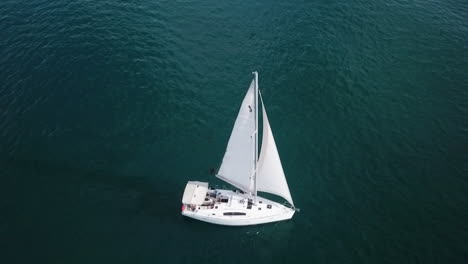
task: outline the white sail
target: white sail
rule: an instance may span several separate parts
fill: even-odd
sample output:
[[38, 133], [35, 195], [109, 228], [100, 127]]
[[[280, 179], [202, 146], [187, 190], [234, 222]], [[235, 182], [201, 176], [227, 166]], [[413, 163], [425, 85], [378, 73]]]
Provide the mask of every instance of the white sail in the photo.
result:
[[255, 108], [255, 80], [253, 80], [242, 103], [230, 137], [222, 163], [218, 172], [217, 177], [237, 187], [246, 192], [253, 193], [254, 189], [252, 178], [254, 170], [255, 157], [254, 156]]
[[293, 206], [294, 206], [293, 202], [285, 176], [275, 142], [262, 99], [263, 123], [263, 133], [261, 150], [257, 168], [257, 190], [277, 195], [285, 199]]

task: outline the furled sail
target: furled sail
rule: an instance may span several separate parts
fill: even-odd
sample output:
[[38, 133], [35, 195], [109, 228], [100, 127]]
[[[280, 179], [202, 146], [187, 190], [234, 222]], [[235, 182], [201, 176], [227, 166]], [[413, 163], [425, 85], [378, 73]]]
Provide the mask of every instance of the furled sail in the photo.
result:
[[252, 178], [254, 170], [254, 163], [255, 159], [254, 154], [254, 150], [255, 114], [255, 80], [253, 80], [243, 101], [233, 128], [223, 159], [222, 163], [218, 172], [217, 177], [237, 187], [246, 192], [254, 193], [254, 188]]
[[263, 133], [261, 150], [257, 168], [257, 190], [277, 195], [285, 199], [293, 206], [294, 206], [293, 202], [285, 176], [275, 142], [265, 108], [262, 101], [263, 123]]

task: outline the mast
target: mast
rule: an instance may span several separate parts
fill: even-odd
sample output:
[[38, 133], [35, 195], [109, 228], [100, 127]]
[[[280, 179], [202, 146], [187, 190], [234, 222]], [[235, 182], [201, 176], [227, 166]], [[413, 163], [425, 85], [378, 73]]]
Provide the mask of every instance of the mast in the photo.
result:
[[258, 96], [259, 92], [258, 85], [258, 72], [256, 71], [254, 72], [253, 72], [255, 79], [255, 130], [254, 151], [254, 174], [253, 178], [254, 194], [253, 193], [256, 202], [257, 196], [257, 172], [258, 152]]

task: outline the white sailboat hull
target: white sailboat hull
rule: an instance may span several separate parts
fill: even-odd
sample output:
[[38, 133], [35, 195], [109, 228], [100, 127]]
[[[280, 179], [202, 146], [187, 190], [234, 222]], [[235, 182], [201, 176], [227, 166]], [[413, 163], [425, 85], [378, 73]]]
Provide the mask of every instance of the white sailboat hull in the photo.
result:
[[222, 225], [235, 226], [255, 225], [280, 221], [291, 219], [295, 212], [295, 210], [273, 201], [257, 196], [255, 202], [252, 196], [238, 192], [227, 190], [210, 190], [207, 194], [207, 201], [202, 205], [195, 205], [183, 204], [182, 215], [198, 220], [214, 224]]

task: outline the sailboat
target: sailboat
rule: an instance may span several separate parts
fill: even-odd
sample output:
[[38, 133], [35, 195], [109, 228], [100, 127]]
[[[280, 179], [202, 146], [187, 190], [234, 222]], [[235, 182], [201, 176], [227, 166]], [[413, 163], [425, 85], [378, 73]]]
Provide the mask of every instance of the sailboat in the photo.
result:
[[[235, 190], [227, 190], [210, 188], [208, 182], [189, 181], [185, 188], [182, 200], [182, 215], [188, 217], [214, 224], [236, 226], [255, 225], [291, 219], [296, 210], [289, 190], [278, 152], [258, 85], [258, 72], [253, 72], [254, 77], [244, 98], [228, 142], [224, 156], [216, 177], [235, 187]], [[258, 154], [258, 105], [259, 97], [262, 104], [263, 132], [260, 154]], [[287, 203], [280, 203], [258, 196], [258, 192], [263, 192], [273, 194], [283, 198]]]

